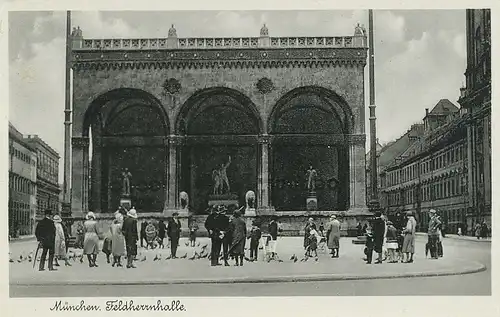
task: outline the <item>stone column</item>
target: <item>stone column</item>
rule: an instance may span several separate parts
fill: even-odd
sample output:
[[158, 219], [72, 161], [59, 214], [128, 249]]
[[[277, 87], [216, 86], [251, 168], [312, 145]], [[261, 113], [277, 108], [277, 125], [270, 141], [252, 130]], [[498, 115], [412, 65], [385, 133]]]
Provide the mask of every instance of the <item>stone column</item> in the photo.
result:
[[366, 171], [365, 140], [365, 135], [351, 135], [349, 142], [349, 178], [350, 186], [349, 184], [350, 192], [350, 209], [358, 209], [367, 207], [366, 194]]
[[82, 216], [86, 211], [87, 203], [83, 203], [88, 195], [88, 178], [84, 177], [88, 174], [88, 153], [89, 139], [86, 137], [72, 137], [72, 175], [71, 204], [73, 216]]
[[102, 166], [101, 168], [102, 160], [102, 154], [101, 137], [93, 137], [93, 147], [91, 165], [91, 174], [90, 181], [91, 179], [90, 188], [90, 198], [92, 211], [99, 213], [101, 213], [101, 198], [102, 192], [101, 188], [102, 176]]
[[490, 142], [489, 140], [491, 135], [489, 119], [490, 119], [487, 115], [483, 120], [483, 149], [484, 183], [484, 188], [485, 210], [487, 214], [491, 214], [491, 189], [492, 191], [491, 184], [491, 153]]
[[258, 186], [259, 191], [258, 192], [257, 202], [258, 204], [258, 210], [270, 210], [269, 186], [270, 188], [269, 179], [269, 146], [270, 140], [269, 135], [265, 134], [259, 137], [259, 144], [261, 156], [260, 159], [260, 164], [258, 180], [259, 185]]
[[164, 208], [164, 216], [171, 216], [171, 212], [177, 211], [178, 207], [177, 199], [178, 183], [178, 164], [177, 160], [178, 156], [178, 150], [180, 143], [180, 138], [175, 135], [171, 135], [168, 140], [168, 151], [169, 155], [168, 164], [168, 180], [167, 191], [166, 208]]

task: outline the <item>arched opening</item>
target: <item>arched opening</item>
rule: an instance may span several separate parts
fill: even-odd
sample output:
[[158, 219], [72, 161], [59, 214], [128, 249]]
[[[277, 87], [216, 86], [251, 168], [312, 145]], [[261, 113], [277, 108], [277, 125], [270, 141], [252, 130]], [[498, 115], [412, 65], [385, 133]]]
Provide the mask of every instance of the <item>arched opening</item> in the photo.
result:
[[352, 129], [352, 115], [349, 107], [343, 99], [332, 91], [318, 87], [302, 87], [293, 90], [283, 96], [274, 107], [269, 120], [269, 133], [272, 137], [270, 178], [271, 182], [271, 196], [272, 204], [277, 211], [295, 211], [306, 210], [306, 200], [309, 193], [307, 186], [307, 171], [311, 165], [317, 172], [316, 184], [317, 206], [318, 210], [347, 210], [349, 199], [349, 149], [346, 136]]
[[[176, 123], [176, 133], [184, 137], [185, 142], [179, 150], [177, 159], [180, 163], [179, 191], [186, 191], [190, 197], [191, 208], [194, 213], [201, 214], [205, 213], [212, 201], [237, 201], [240, 206], [244, 203], [245, 193], [249, 190], [256, 191], [257, 183], [257, 160], [258, 154], [257, 137], [261, 133], [262, 123], [256, 108], [250, 99], [240, 92], [227, 88], [217, 87], [198, 91], [186, 101], [181, 110]], [[223, 179], [223, 175], [227, 176], [227, 182]]]
[[90, 171], [83, 174], [89, 185], [86, 191], [88, 196], [81, 199], [88, 199], [89, 210], [100, 212], [113, 212], [118, 207], [123, 196], [122, 174], [126, 168], [132, 175], [131, 180], [130, 199], [138, 212], [163, 212], [166, 196], [167, 163], [168, 149], [165, 145], [165, 138], [169, 133], [168, 118], [160, 102], [147, 92], [136, 89], [117, 89], [101, 95], [92, 102], [85, 115], [83, 136], [89, 138], [89, 148], [84, 162]]

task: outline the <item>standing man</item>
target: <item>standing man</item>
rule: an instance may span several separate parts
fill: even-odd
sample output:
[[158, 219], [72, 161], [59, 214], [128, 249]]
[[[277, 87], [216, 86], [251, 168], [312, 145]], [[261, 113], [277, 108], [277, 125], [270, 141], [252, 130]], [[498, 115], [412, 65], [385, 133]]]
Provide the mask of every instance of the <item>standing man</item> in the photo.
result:
[[404, 254], [406, 254], [406, 263], [413, 263], [413, 257], [415, 250], [415, 242], [416, 226], [417, 224], [412, 211], [407, 211], [407, 222], [406, 226], [403, 230], [404, 239], [403, 242], [402, 251], [403, 257], [402, 261], [404, 262]]
[[271, 216], [271, 221], [268, 226], [268, 230], [270, 237], [271, 235], [271, 239], [269, 242], [269, 248], [271, 253], [271, 257], [270, 259], [276, 260], [277, 258], [277, 240], [278, 234], [280, 230], [279, 231], [278, 221], [277, 223], [278, 217], [276, 216]]
[[232, 234], [229, 227], [230, 223], [230, 219], [229, 218], [226, 214], [227, 208], [224, 206], [219, 206], [219, 216], [218, 218], [219, 228], [221, 232], [222, 236], [222, 245], [224, 262], [224, 266], [229, 266], [228, 260], [229, 256], [229, 248], [232, 242]]
[[158, 234], [159, 244], [159, 248], [164, 248], [164, 240], [166, 233], [166, 226], [163, 220], [164, 219], [160, 219], [158, 226]]
[[132, 209], [127, 212], [127, 216], [123, 223], [122, 230], [125, 240], [127, 256], [127, 268], [136, 268], [133, 263], [134, 258], [137, 254], [137, 243], [138, 239], [137, 226], [137, 214], [135, 209]]
[[373, 263], [377, 264], [381, 264], [383, 260], [383, 246], [385, 235], [386, 227], [385, 222], [380, 211], [375, 213], [375, 218], [373, 221], [372, 229], [374, 249], [377, 254], [378, 252], [378, 259]]
[[211, 211], [207, 218], [205, 222], [205, 227], [211, 240], [211, 255], [210, 253], [211, 266], [215, 266], [219, 265], [218, 260], [219, 255], [222, 241], [220, 237], [220, 232], [218, 232], [217, 225], [218, 216], [217, 211], [215, 206], [212, 206]]
[[39, 244], [39, 248], [42, 248], [42, 251], [39, 268], [39, 271], [44, 271], [44, 266], [46, 261], [47, 251], [49, 254], [48, 261], [48, 265], [49, 271], [55, 271], [54, 267], [53, 267], [55, 251], [55, 240], [56, 232], [55, 225], [51, 217], [52, 213], [50, 209], [46, 209], [44, 213], [45, 217], [38, 223], [35, 231], [35, 235]]
[[335, 215], [332, 215], [330, 219], [331, 219], [329, 223], [327, 223], [327, 236], [326, 234], [327, 239], [327, 243], [328, 247], [331, 251], [332, 258], [338, 258], [339, 256], [339, 250], [340, 228], [340, 222], [337, 220]]
[[433, 259], [438, 259], [437, 249], [438, 247], [439, 233], [439, 229], [438, 229], [441, 223], [438, 218], [437, 215], [436, 210], [432, 209], [429, 212], [430, 218], [428, 226], [428, 241], [432, 260]]
[[181, 224], [178, 218], [178, 213], [174, 212], [171, 219], [168, 224], [167, 229], [167, 234], [170, 240], [171, 244], [171, 258], [173, 259], [177, 258], [176, 255], [177, 248], [179, 244], [180, 235], [181, 231]]

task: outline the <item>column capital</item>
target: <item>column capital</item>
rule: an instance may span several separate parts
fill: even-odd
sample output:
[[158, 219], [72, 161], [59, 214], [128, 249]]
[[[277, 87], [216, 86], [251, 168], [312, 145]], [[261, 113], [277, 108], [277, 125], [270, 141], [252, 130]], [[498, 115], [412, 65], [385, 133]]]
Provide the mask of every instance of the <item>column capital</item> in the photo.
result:
[[186, 139], [182, 136], [176, 135], [169, 135], [167, 139], [168, 145], [172, 146], [176, 146], [181, 145], [184, 143], [184, 139]]
[[364, 134], [350, 134], [346, 136], [349, 144], [359, 145], [367, 143], [366, 142], [366, 135]]
[[71, 142], [73, 148], [75, 148], [84, 149], [89, 147], [90, 141], [88, 137], [72, 137]]
[[266, 134], [262, 134], [264, 135], [259, 135], [258, 139], [258, 143], [261, 144], [269, 144], [271, 139], [270, 135]]

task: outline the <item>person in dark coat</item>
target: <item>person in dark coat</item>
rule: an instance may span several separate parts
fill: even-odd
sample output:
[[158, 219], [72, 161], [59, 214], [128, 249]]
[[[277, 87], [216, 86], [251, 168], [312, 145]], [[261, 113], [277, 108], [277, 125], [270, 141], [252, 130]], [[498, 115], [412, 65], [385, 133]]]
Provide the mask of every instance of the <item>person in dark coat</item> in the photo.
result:
[[191, 247], [195, 247], [197, 235], [197, 230], [198, 232], [199, 227], [195, 219], [191, 216], [190, 216], [188, 221], [189, 233], [189, 237], [190, 245]]
[[309, 245], [309, 233], [311, 228], [317, 229], [316, 228], [316, 226], [314, 222], [313, 218], [309, 218], [304, 228], [304, 243], [303, 245], [305, 250], [307, 250]]
[[250, 258], [253, 262], [258, 260], [258, 253], [259, 243], [262, 236], [262, 233], [258, 225], [257, 221], [254, 220], [252, 224], [252, 229], [251, 229], [249, 238], [250, 240]]
[[159, 248], [164, 248], [164, 241], [166, 233], [166, 226], [163, 220], [160, 220], [158, 226], [158, 234]]
[[147, 245], [146, 234], [146, 228], [148, 224], [145, 220], [144, 222], [141, 223], [140, 230], [140, 246], [143, 247], [144, 247], [143, 241], [146, 241], [146, 245]]
[[376, 212], [375, 215], [375, 219], [373, 220], [372, 229], [374, 247], [374, 251], [378, 254], [378, 258], [375, 264], [379, 264], [382, 263], [383, 259], [383, 252], [382, 252], [384, 240], [385, 232], [385, 223], [383, 219], [382, 218], [381, 212]]
[[218, 254], [220, 254], [221, 243], [220, 234], [218, 231], [217, 219], [218, 217], [217, 211], [215, 206], [212, 206], [210, 213], [207, 218], [204, 225], [208, 233], [208, 235], [211, 240], [211, 252], [210, 256], [211, 266], [215, 266], [219, 265], [218, 260]]
[[222, 239], [222, 247], [224, 263], [224, 266], [229, 266], [228, 260], [229, 256], [229, 249], [231, 245], [232, 241], [231, 232], [229, 226], [230, 222], [229, 218], [226, 214], [227, 208], [224, 206], [219, 206], [220, 208], [219, 215], [219, 219], [220, 229], [223, 236]]
[[174, 212], [171, 219], [170, 220], [167, 227], [167, 234], [170, 240], [171, 244], [171, 258], [175, 259], [176, 257], [177, 259], [176, 254], [179, 243], [180, 236], [181, 230], [181, 224], [178, 218], [178, 213]]
[[271, 258], [272, 259], [276, 259], [277, 255], [277, 250], [276, 252], [277, 244], [277, 239], [279, 231], [279, 227], [277, 221], [278, 220], [277, 216], [272, 216], [271, 221], [268, 226], [268, 230], [269, 234], [271, 237], [271, 241], [269, 241], [270, 246]]
[[236, 210], [233, 215], [233, 218], [230, 223], [229, 230], [231, 234], [232, 241], [230, 249], [230, 254], [235, 257], [236, 266], [243, 266], [244, 255], [247, 230], [245, 221], [241, 217], [240, 210]]
[[124, 236], [125, 240], [127, 256], [127, 268], [136, 268], [133, 263], [134, 258], [137, 254], [137, 243], [138, 239], [137, 224], [137, 214], [135, 209], [131, 209], [131, 210], [127, 212], [127, 216], [124, 220], [122, 228], [122, 232]]
[[62, 223], [61, 223], [63, 230], [65, 238], [66, 252], [67, 253], [69, 248], [70, 234], [69, 235], [68, 224]]
[[39, 247], [42, 251], [39, 267], [39, 271], [44, 271], [44, 267], [46, 259], [47, 253], [49, 253], [48, 261], [48, 265], [49, 271], [53, 271], [57, 270], [53, 267], [55, 251], [55, 243], [56, 229], [53, 221], [51, 218], [52, 210], [48, 209], [44, 211], [45, 217], [38, 223], [35, 231], [35, 235], [39, 243]]

